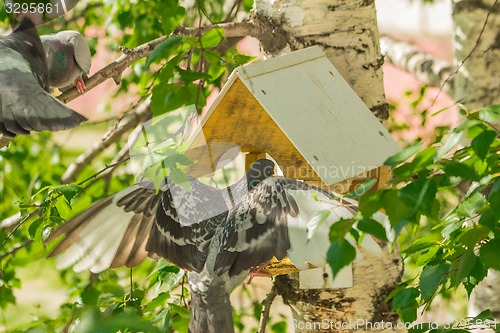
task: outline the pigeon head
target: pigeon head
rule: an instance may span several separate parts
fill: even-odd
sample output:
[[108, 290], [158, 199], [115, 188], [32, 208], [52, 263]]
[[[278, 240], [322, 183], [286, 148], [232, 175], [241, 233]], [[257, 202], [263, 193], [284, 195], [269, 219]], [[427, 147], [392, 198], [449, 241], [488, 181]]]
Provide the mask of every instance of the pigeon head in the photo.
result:
[[246, 175], [247, 178], [248, 190], [252, 189], [265, 179], [269, 177], [273, 176], [274, 172], [275, 164], [274, 162], [268, 159], [259, 159], [252, 164]]

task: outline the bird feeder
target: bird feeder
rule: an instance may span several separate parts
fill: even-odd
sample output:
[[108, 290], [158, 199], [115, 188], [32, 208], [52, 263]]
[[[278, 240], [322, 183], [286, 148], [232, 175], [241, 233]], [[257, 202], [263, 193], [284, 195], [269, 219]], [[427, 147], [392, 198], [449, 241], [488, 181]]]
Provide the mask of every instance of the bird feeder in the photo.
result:
[[[200, 173], [210, 173], [226, 150], [223, 143], [232, 143], [240, 146], [242, 151], [247, 153], [247, 166], [266, 153], [276, 160], [286, 177], [297, 178], [324, 187], [329, 187], [342, 181], [378, 168], [390, 156], [401, 149], [387, 131], [347, 83], [327, 58], [321, 48], [316, 46], [264, 61], [250, 64], [236, 68], [210, 108], [202, 119], [200, 125], [191, 140], [191, 147], [200, 147], [208, 145], [208, 149], [196, 149], [198, 156], [191, 156], [199, 161], [208, 161], [197, 166]], [[211, 150], [209, 146], [219, 142], [218, 148]], [[300, 175], [294, 174], [301, 169]]]
[[[297, 179], [330, 189], [340, 182], [364, 173], [363, 182], [367, 172], [378, 170], [379, 182], [385, 182], [379, 168], [387, 158], [401, 149], [383, 126], [347, 83], [325, 55], [320, 47], [316, 46], [271, 59], [242, 66], [235, 69], [212, 105], [203, 117], [190, 139], [190, 158], [197, 160], [196, 167], [188, 172], [194, 176], [212, 173], [220, 159], [231, 147], [238, 146], [246, 153], [246, 167], [267, 153], [279, 164], [284, 176]], [[290, 263], [285, 261], [272, 268], [271, 272], [276, 274], [291, 272]], [[340, 285], [348, 287], [349, 281]], [[315, 279], [309, 275], [309, 281]], [[349, 280], [352, 286], [352, 275]], [[331, 283], [326, 286], [337, 286]]]

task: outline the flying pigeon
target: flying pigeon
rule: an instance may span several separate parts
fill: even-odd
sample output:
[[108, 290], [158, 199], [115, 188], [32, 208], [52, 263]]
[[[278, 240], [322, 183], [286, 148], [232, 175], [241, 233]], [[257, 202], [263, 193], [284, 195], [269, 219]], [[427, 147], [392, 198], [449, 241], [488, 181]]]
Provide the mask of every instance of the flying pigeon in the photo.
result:
[[19, 134], [28, 134], [32, 131], [55, 130], [69, 129], [86, 120], [83, 116], [73, 111], [49, 94], [48, 73], [44, 50], [41, 41], [33, 24], [26, 16], [17, 28], [8, 36], [0, 36], [0, 134], [6, 137], [11, 138]]
[[59, 88], [63, 91], [69, 89], [74, 84], [80, 94], [85, 93], [85, 84], [84, 79], [86, 79], [91, 67], [91, 54], [88, 45], [83, 37], [78, 31], [66, 30], [54, 34], [44, 35], [41, 36], [42, 43], [46, 52], [49, 72], [49, 78], [50, 86]]
[[[275, 164], [271, 160], [261, 159], [253, 163], [245, 177], [233, 185], [220, 189], [206, 185], [195, 179], [190, 178], [190, 189], [173, 182], [167, 176], [157, 192], [152, 183], [140, 183], [99, 201], [55, 230], [46, 241], [51, 241], [64, 235], [63, 240], [55, 247], [50, 256], [58, 256], [58, 268], [73, 266], [75, 271], [89, 270], [96, 273], [123, 265], [130, 267], [137, 265], [147, 256], [154, 258], [162, 257], [188, 271], [189, 283], [191, 287], [191, 312], [189, 332], [198, 333], [234, 332], [229, 293], [248, 276], [250, 270], [275, 258], [281, 259], [288, 256], [297, 267], [324, 266], [329, 245], [328, 234], [329, 227], [339, 219], [352, 217], [356, 209], [338, 202], [335, 194], [293, 179], [273, 176]], [[310, 235], [316, 212], [325, 208], [332, 212], [316, 232]]]

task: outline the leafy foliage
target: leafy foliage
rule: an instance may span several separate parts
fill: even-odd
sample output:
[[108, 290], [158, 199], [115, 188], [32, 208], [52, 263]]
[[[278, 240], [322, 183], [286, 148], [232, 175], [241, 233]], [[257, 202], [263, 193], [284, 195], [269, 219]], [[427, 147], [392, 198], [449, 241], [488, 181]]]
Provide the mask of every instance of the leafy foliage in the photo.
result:
[[[14, 221], [0, 225], [0, 309], [8, 318], [0, 313], [0, 326], [6, 326], [13, 332], [55, 332], [69, 329], [73, 332], [142, 332], [187, 331], [189, 315], [187, 304], [189, 293], [185, 286], [185, 272], [161, 260], [157, 264], [149, 260], [132, 271], [124, 268], [95, 275], [87, 273], [77, 274], [70, 270], [56, 271], [53, 261], [44, 259], [55, 244], [43, 244], [50, 230], [87, 207], [93, 202], [132, 183], [134, 178], [125, 167], [101, 178], [97, 175], [106, 169], [126, 142], [126, 137], [120, 139], [97, 160], [84, 168], [75, 184], [59, 184], [61, 177], [80, 152], [56, 144], [51, 134], [44, 134], [18, 137], [6, 148], [0, 149], [0, 166], [2, 170], [0, 185], [0, 221]], [[138, 46], [163, 36], [168, 38], [150, 56], [133, 64], [130, 73], [123, 75], [118, 96], [135, 92], [142, 98], [151, 97], [151, 108], [155, 117], [184, 105], [195, 104], [200, 112], [205, 105], [207, 96], [215, 89], [221, 88], [224, 78], [235, 67], [253, 59], [238, 52], [234, 41], [225, 41], [223, 31], [216, 28], [192, 37], [169, 36], [179, 25], [195, 27], [214, 24], [234, 17], [235, 12], [228, 16], [223, 1], [198, 1], [181, 5], [178, 0], [118, 1], [81, 0], [71, 12], [71, 18], [59, 17], [38, 28], [40, 34], [66, 29], [81, 30], [99, 28], [106, 38], [89, 40], [92, 54], [101, 49], [119, 53]], [[66, 298], [56, 313], [49, 315], [44, 311], [30, 320], [24, 315], [20, 321], [11, 319], [21, 315], [21, 311], [15, 311], [16, 290], [22, 289], [24, 283], [41, 277], [26, 278], [25, 270], [40, 262], [52, 274], [56, 274], [57, 289], [65, 288]], [[180, 169], [188, 162], [182, 154], [175, 154], [164, 164], [181, 184], [185, 176]], [[8, 28], [7, 14], [3, 5], [0, 9], [0, 28]], [[287, 326], [280, 320], [272, 320], [273, 332], [284, 332]], [[23, 215], [21, 220], [15, 221], [19, 211]], [[245, 329], [240, 320], [235, 320], [236, 324]], [[247, 11], [251, 7], [245, 2]]]
[[[164, 261], [147, 261], [132, 271], [123, 268], [95, 275], [87, 273], [77, 274], [70, 270], [56, 271], [53, 261], [44, 259], [54, 245], [42, 243], [48, 232], [95, 201], [133, 182], [133, 177], [124, 167], [110, 177], [97, 178], [96, 174], [110, 163], [126, 142], [120, 140], [96, 162], [86, 166], [75, 184], [60, 184], [60, 178], [79, 152], [57, 144], [51, 135], [43, 134], [15, 138], [8, 148], [0, 149], [0, 247], [0, 310], [12, 317], [0, 316], [1, 323], [12, 332], [145, 332], [186, 331], [189, 315], [184, 271]], [[353, 244], [367, 233], [383, 241], [391, 239], [382, 225], [371, 216], [381, 208], [388, 214], [390, 227], [402, 242], [405, 258], [420, 268], [419, 274], [401, 283], [390, 296], [393, 308], [407, 322], [415, 321], [418, 307], [429, 305], [437, 295], [463, 286], [468, 293], [485, 277], [488, 269], [500, 269], [497, 257], [500, 252], [499, 222], [500, 218], [499, 139], [489, 123], [499, 120], [500, 106], [494, 105], [468, 115], [466, 122], [443, 137], [445, 128], [438, 129], [431, 145], [423, 150], [420, 142], [387, 160], [386, 164], [393, 167], [395, 178], [387, 189], [366, 194], [361, 198], [361, 213], [352, 220], [344, 220], [334, 225], [329, 234], [332, 244], [328, 254], [334, 273], [352, 261], [356, 253]], [[194, 36], [178, 36], [171, 33], [179, 26], [194, 27], [232, 21], [238, 8], [228, 11], [224, 1], [137, 0], [81, 0], [71, 12], [71, 19], [59, 17], [38, 28], [41, 34], [64, 29], [83, 30], [100, 26], [105, 38], [90, 40], [92, 54], [103, 48], [116, 52], [136, 47], [162, 36], [168, 37], [149, 57], [132, 64], [130, 73], [123, 76], [118, 95], [136, 93], [142, 97], [151, 97], [151, 108], [155, 117], [184, 105], [195, 104], [200, 111], [212, 91], [220, 88], [231, 69], [254, 59], [239, 53], [233, 40], [225, 39], [222, 29], [215, 28]], [[28, 321], [16, 322], [13, 307], [16, 303], [16, 291], [23, 287], [27, 271], [46, 280], [55, 280], [66, 296], [56, 313], [48, 314], [42, 311]], [[252, 306], [243, 306], [234, 313], [236, 328], [242, 331], [255, 328], [261, 312], [261, 303], [247, 294]], [[287, 332], [287, 323], [281, 316], [271, 318], [269, 326], [272, 332]], [[412, 331], [423, 332], [433, 329], [449, 331], [457, 327], [424, 325]], [[492, 314], [486, 311], [477, 317], [468, 319], [467, 324], [489, 321]], [[416, 110], [425, 93], [425, 86], [412, 99], [412, 105]], [[0, 27], [5, 28], [9, 25], [3, 5], [0, 9]], [[176, 158], [168, 163], [172, 171], [186, 163]], [[19, 223], [5, 223], [19, 211], [23, 217]], [[254, 1], [243, 0], [240, 7], [248, 13]], [[471, 144], [456, 148], [462, 138], [468, 138]], [[183, 174], [179, 171], [175, 176], [182, 184]], [[327, 217], [318, 214], [318, 225]], [[425, 124], [425, 112], [418, 112], [422, 119]], [[374, 185], [366, 183], [362, 192]], [[31, 267], [46, 267], [38, 272]]]
[[[347, 250], [339, 245], [339, 239], [350, 233], [364, 232], [382, 240], [388, 239], [385, 229], [370, 218], [379, 210], [385, 210], [391, 228], [397, 239], [405, 233], [412, 234], [401, 243], [404, 257], [420, 268], [420, 274], [403, 282], [390, 295], [393, 308], [406, 323], [417, 319], [417, 309], [422, 306], [427, 307], [437, 295], [463, 286], [469, 296], [475, 286], [485, 278], [488, 269], [500, 270], [498, 258], [500, 251], [500, 140], [497, 133], [490, 127], [489, 122], [499, 120], [500, 105], [492, 105], [477, 112], [466, 114], [467, 118], [461, 125], [450, 131], [440, 140], [423, 149], [420, 141], [386, 160], [385, 164], [393, 167], [394, 178], [389, 187], [377, 192], [372, 192], [361, 198], [359, 215], [353, 220], [343, 222], [341, 226], [334, 225], [331, 231], [336, 237], [328, 253], [334, 274], [338, 272], [338, 258], [344, 255], [343, 265], [353, 260], [352, 255], [345, 256]], [[459, 138], [466, 138], [469, 143], [464, 146], [459, 145]], [[443, 331], [450, 331], [455, 328], [444, 327]], [[353, 226], [351, 230], [345, 230], [349, 225]], [[491, 315], [484, 318], [492, 320]]]

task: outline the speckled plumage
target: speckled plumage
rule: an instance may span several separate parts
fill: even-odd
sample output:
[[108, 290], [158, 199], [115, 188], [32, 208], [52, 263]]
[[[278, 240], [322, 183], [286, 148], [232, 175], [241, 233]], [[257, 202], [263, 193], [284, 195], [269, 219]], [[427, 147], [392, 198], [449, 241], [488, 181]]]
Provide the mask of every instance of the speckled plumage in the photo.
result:
[[[123, 265], [130, 267], [138, 264], [147, 256], [154, 258], [163, 257], [187, 271], [192, 292], [192, 311], [189, 329], [190, 333], [233, 333], [232, 310], [229, 300], [229, 293], [247, 277], [250, 269], [267, 262], [274, 257], [281, 259], [287, 255], [297, 259], [299, 266], [304, 266], [310, 259], [317, 265], [326, 265], [326, 250], [308, 257], [306, 241], [289, 233], [298, 230], [301, 235], [307, 235], [307, 225], [318, 206], [317, 197], [330, 202], [336, 195], [293, 179], [277, 177], [271, 177], [274, 171], [274, 162], [262, 158], [252, 165], [245, 178], [227, 188], [219, 189], [203, 184], [195, 179], [190, 179], [190, 191], [173, 182], [167, 177], [158, 192], [150, 182], [139, 183], [98, 202], [66, 223], [49, 236], [48, 242], [64, 234], [64, 238], [56, 247], [50, 255], [59, 255], [60, 267], [72, 266], [77, 270], [89, 269], [94, 272]], [[325, 207], [340, 210], [323, 226], [327, 228], [342, 217], [353, 216], [355, 209], [343, 206], [336, 200]], [[323, 231], [311, 242], [329, 245], [328, 232]], [[292, 244], [291, 239], [298, 239], [302, 244]], [[301, 216], [300, 208], [304, 209], [307, 215]]]
[[48, 93], [48, 71], [42, 44], [34, 26], [28, 18], [24, 18], [20, 25], [9, 35], [0, 37], [0, 134], [7, 137], [13, 137], [20, 134], [28, 134], [32, 131], [55, 130], [69, 129], [76, 126], [86, 118], [68, 108]]

